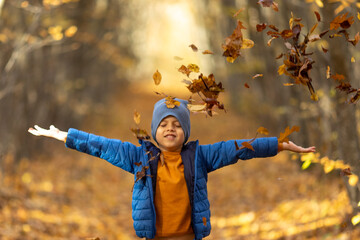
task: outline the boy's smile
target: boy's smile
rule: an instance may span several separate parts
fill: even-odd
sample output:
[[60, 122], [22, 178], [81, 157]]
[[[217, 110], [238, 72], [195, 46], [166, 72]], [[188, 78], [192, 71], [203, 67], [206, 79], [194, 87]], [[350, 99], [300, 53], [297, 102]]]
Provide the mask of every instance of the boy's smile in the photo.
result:
[[181, 151], [181, 149], [183, 145], [185, 137], [184, 136], [184, 132], [178, 120], [178, 119], [173, 116], [168, 116], [163, 119], [160, 123], [157, 129], [156, 134], [156, 140], [158, 143], [161, 150], [168, 151]]

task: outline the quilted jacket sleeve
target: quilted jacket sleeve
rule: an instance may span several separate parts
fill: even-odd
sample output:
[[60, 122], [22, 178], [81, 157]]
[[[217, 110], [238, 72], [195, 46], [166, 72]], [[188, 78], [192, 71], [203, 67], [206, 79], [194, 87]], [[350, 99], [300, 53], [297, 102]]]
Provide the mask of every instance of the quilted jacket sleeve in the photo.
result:
[[243, 160], [247, 160], [253, 158], [261, 158], [274, 156], [277, 154], [278, 146], [278, 141], [276, 137], [270, 137], [268, 138], [258, 138], [251, 144], [255, 151], [253, 151], [247, 148], [244, 148], [240, 150], [236, 150], [236, 146], [234, 141], [237, 141], [238, 146], [242, 147], [241, 143], [248, 140], [232, 140], [220, 142], [214, 144], [208, 145], [199, 145], [199, 153], [201, 157], [205, 162], [206, 167], [208, 172], [210, 172], [225, 166], [236, 163], [239, 159]]
[[134, 144], [127, 142], [123, 142], [119, 140], [115, 139], [111, 139], [70, 128], [68, 132], [66, 143], [65, 142], [66, 147], [80, 151], [91, 155], [97, 157], [101, 158], [118, 167], [122, 168], [122, 169], [131, 173], [134, 173], [134, 163], [137, 158], [139, 153], [138, 148]]

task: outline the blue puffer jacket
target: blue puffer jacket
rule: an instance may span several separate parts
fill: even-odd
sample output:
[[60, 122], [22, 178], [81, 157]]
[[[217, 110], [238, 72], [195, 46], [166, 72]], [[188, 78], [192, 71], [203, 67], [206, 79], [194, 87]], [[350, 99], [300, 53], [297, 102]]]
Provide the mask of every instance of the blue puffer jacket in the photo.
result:
[[[132, 204], [132, 215], [134, 222], [134, 226], [137, 236], [151, 239], [155, 237], [156, 230], [155, 225], [156, 217], [154, 203], [154, 197], [156, 182], [157, 164], [160, 150], [150, 142], [146, 141], [139, 141], [142, 146], [137, 146], [131, 143], [94, 135], [74, 129], [69, 129], [66, 144], [67, 147], [104, 159], [114, 165], [134, 174], [135, 183], [133, 191]], [[252, 144], [255, 151], [250, 150], [246, 148], [240, 150], [236, 150], [234, 140], [207, 145], [199, 145], [198, 141], [190, 142], [184, 145], [181, 154], [184, 166], [184, 174], [188, 189], [192, 213], [192, 225], [196, 240], [201, 239], [209, 235], [211, 230], [210, 217], [210, 207], [207, 195], [207, 179], [208, 173], [225, 166], [236, 163], [238, 159], [245, 160], [257, 157], [269, 157], [277, 154], [278, 144], [277, 138], [273, 137], [269, 138], [258, 138]], [[239, 146], [241, 146], [241, 142], [246, 140], [236, 140]]]

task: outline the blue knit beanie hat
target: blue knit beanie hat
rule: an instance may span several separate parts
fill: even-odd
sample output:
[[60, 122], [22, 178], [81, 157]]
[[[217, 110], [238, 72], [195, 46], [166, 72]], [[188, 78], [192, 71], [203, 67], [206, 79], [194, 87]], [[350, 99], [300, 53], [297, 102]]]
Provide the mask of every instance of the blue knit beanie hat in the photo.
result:
[[180, 102], [180, 106], [176, 106], [173, 108], [168, 108], [165, 102], [165, 99], [162, 99], [155, 103], [154, 107], [152, 120], [151, 127], [151, 133], [153, 138], [157, 143], [156, 138], [156, 132], [158, 127], [160, 123], [165, 117], [169, 116], [173, 116], [177, 118], [184, 132], [184, 144], [188, 139], [190, 135], [190, 112], [188, 108], [187, 107], [188, 101], [176, 98], [174, 99], [179, 102]]

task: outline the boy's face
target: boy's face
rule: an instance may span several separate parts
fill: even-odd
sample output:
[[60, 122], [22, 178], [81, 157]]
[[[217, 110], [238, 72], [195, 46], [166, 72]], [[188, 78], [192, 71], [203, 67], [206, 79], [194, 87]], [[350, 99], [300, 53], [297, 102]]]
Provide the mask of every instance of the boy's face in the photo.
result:
[[161, 150], [170, 151], [174, 152], [175, 151], [181, 151], [181, 149], [183, 145], [185, 137], [184, 136], [184, 132], [178, 120], [173, 116], [168, 116], [163, 119], [160, 123], [157, 129], [156, 134], [156, 139], [158, 143]]

